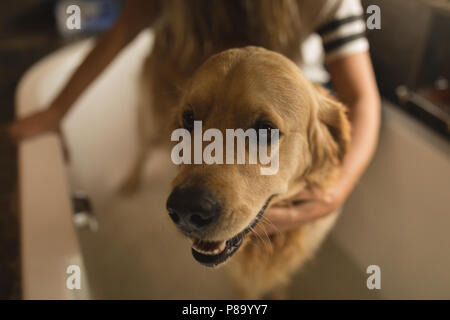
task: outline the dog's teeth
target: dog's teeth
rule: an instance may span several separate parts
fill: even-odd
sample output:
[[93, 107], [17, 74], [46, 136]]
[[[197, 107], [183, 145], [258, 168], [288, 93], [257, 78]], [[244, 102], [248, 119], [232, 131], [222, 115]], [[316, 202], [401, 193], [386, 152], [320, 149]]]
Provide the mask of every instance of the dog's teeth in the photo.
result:
[[224, 250], [226, 245], [225, 241], [219, 242], [214, 242], [204, 241], [196, 239], [193, 244], [193, 249], [203, 254], [208, 255], [215, 255], [220, 253]]

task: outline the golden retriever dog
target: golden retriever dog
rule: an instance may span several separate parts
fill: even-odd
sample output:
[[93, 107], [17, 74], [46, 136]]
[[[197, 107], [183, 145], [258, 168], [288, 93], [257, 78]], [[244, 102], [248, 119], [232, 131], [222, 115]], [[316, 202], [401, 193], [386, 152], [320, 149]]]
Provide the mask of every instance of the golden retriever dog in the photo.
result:
[[[225, 129], [279, 129], [278, 141], [279, 169], [273, 176], [260, 174], [261, 164], [181, 164], [167, 201], [168, 215], [181, 233], [193, 240], [192, 253], [194, 259], [207, 267], [226, 266], [242, 298], [254, 299], [279, 292], [288, 284], [290, 277], [317, 249], [337, 218], [337, 212], [308, 223], [291, 231], [269, 235], [264, 234], [264, 224], [269, 223], [264, 217], [264, 210], [275, 203], [290, 205], [287, 199], [306, 188], [314, 186], [325, 189], [334, 183], [342, 160], [350, 140], [350, 127], [345, 107], [328, 94], [326, 90], [305, 79], [297, 65], [302, 31], [296, 23], [299, 16], [297, 1], [286, 0], [261, 2], [242, 16], [229, 14], [234, 11], [220, 7], [238, 5], [241, 1], [212, 1], [210, 7], [203, 1], [188, 2], [175, 0], [167, 2], [179, 10], [163, 10], [162, 21], [155, 29], [154, 49], [144, 64], [141, 84], [143, 102], [139, 109], [138, 126], [142, 143], [134, 165], [123, 187], [124, 191], [134, 190], [138, 184], [140, 171], [149, 150], [162, 143], [170, 142], [172, 131], [177, 128], [191, 129], [195, 120], [202, 121], [203, 129], [216, 128], [225, 135]], [[236, 19], [246, 25], [249, 32], [236, 31]], [[168, 119], [175, 119], [172, 126], [166, 126]], [[253, 20], [244, 20], [248, 14]]]
[[[278, 202], [285, 202], [287, 198], [310, 186], [325, 188], [333, 183], [338, 173], [339, 164], [345, 153], [350, 137], [350, 126], [345, 114], [345, 107], [329, 96], [325, 90], [313, 84], [303, 77], [297, 65], [282, 55], [259, 47], [246, 47], [238, 49], [230, 49], [211, 57], [197, 71], [185, 87], [184, 93], [176, 104], [174, 129], [178, 127], [190, 128], [195, 120], [202, 120], [204, 129], [216, 128], [225, 134], [225, 129], [272, 128], [279, 130], [279, 171], [272, 175], [260, 175], [260, 164], [183, 164], [173, 183], [173, 189], [167, 201], [169, 215], [182, 233], [193, 240], [193, 257], [199, 262], [207, 266], [219, 266], [233, 256], [227, 266], [243, 298], [258, 298], [287, 284], [290, 275], [314, 254], [337, 217], [337, 212], [309, 223], [292, 231], [265, 236], [263, 232], [263, 213], [268, 206]], [[160, 106], [176, 102], [160, 97]], [[258, 237], [252, 230], [257, 227], [261, 230]], [[171, 133], [163, 131], [167, 142]]]

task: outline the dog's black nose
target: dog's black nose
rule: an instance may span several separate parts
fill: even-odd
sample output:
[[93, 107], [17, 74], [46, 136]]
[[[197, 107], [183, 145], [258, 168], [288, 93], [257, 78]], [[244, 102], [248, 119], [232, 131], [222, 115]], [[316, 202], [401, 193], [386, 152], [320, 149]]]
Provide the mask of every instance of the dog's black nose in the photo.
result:
[[186, 232], [192, 232], [199, 231], [207, 227], [217, 219], [220, 213], [220, 205], [216, 198], [209, 193], [199, 188], [178, 188], [178, 187], [173, 190], [168, 199], [166, 204], [169, 215], [176, 225], [182, 230]]

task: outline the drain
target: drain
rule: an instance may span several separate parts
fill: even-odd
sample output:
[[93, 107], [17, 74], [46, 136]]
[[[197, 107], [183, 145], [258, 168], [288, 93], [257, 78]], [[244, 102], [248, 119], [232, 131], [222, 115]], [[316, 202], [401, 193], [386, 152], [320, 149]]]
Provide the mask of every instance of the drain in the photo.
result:
[[87, 194], [83, 192], [80, 191], [73, 193], [72, 197], [73, 213], [73, 221], [77, 228], [84, 229], [88, 229], [91, 231], [98, 231], [98, 223], [93, 213], [91, 202]]

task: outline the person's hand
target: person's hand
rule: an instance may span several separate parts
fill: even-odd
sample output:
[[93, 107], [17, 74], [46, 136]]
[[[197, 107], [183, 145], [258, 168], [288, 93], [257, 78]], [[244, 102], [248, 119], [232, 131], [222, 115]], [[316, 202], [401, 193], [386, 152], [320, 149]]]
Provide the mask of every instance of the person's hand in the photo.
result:
[[48, 110], [41, 111], [14, 122], [7, 128], [8, 135], [9, 135], [13, 142], [17, 143], [24, 139], [48, 132], [60, 132], [60, 128], [61, 118], [57, 112], [52, 109], [46, 109]]
[[345, 196], [340, 192], [340, 188], [337, 186], [324, 192], [318, 188], [314, 188], [306, 189], [286, 201], [289, 204], [275, 205], [266, 210], [264, 214], [264, 222], [259, 226], [261, 230], [255, 230], [260, 234], [274, 234], [289, 230], [299, 226], [304, 223], [317, 219], [335, 211], [341, 207], [345, 200]]

